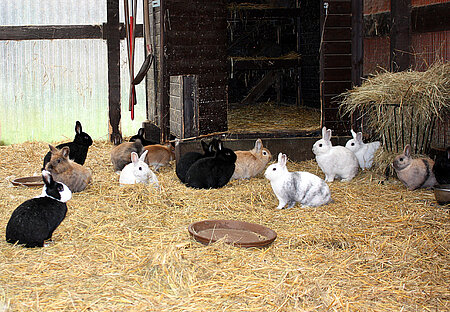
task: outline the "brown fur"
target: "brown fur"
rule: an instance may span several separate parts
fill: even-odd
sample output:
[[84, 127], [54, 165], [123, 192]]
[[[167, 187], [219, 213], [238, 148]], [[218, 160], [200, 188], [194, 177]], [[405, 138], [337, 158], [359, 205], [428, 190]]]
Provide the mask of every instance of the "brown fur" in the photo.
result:
[[264, 170], [269, 161], [273, 158], [269, 150], [263, 147], [262, 141], [259, 138], [255, 143], [255, 147], [249, 151], [235, 151], [237, 158], [235, 165], [235, 170], [232, 179], [242, 179], [254, 177]]
[[111, 161], [114, 167], [114, 171], [121, 171], [127, 164], [131, 163], [131, 152], [136, 152], [140, 157], [144, 151], [144, 147], [139, 139], [134, 142], [124, 142], [113, 148], [111, 152]]
[[168, 165], [170, 161], [175, 159], [174, 149], [171, 144], [165, 145], [156, 144], [152, 145], [146, 146], [143, 148], [148, 151], [145, 161], [149, 166], [153, 166], [156, 171], [158, 171], [160, 167]]
[[90, 170], [75, 162], [69, 159], [70, 148], [66, 146], [59, 150], [50, 144], [49, 146], [51, 153], [51, 159], [46, 165], [45, 169], [49, 171], [52, 175], [55, 181], [58, 181], [66, 184], [69, 189], [73, 192], [79, 192], [84, 190], [91, 181], [92, 176]]
[[393, 164], [392, 164], [395, 170], [400, 181], [410, 190], [414, 190], [420, 188], [425, 188], [434, 186], [436, 184], [436, 180], [432, 169], [434, 165], [434, 161], [429, 158], [425, 158], [411, 159], [410, 146], [409, 144], [405, 146], [403, 153], [395, 157]]

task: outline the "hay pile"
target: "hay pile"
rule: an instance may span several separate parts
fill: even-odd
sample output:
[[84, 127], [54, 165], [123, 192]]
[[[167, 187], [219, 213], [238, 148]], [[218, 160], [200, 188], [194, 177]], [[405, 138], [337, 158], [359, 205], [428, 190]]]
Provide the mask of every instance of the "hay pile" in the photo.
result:
[[[40, 249], [27, 249], [7, 244], [2, 237], [0, 244], [0, 310], [23, 311], [285, 311], [403, 311], [449, 310], [450, 305], [448, 282], [450, 278], [449, 211], [436, 205], [432, 191], [408, 191], [399, 183], [392, 181], [386, 184], [378, 184], [378, 177], [370, 172], [361, 173], [350, 183], [330, 183], [334, 203], [318, 208], [302, 208], [298, 205], [288, 210], [276, 211], [277, 202], [268, 182], [262, 176], [246, 181], [235, 181], [219, 190], [195, 190], [187, 188], [177, 180], [173, 167], [163, 168], [158, 175], [162, 188], [160, 192], [142, 185], [121, 187], [108, 159], [112, 144], [96, 141], [90, 149], [85, 166], [92, 168], [94, 183], [83, 192], [73, 195], [66, 218], [55, 232], [50, 246]], [[11, 187], [8, 179], [38, 173], [48, 146], [43, 143], [29, 143], [0, 148], [0, 235], [4, 238], [4, 230], [11, 213], [20, 203], [40, 193], [40, 188]], [[278, 232], [278, 237], [269, 248], [239, 248], [219, 243], [206, 246], [191, 240], [186, 228], [191, 222], [212, 218], [244, 220], [268, 226]], [[287, 164], [290, 170], [306, 170], [323, 176], [314, 161]]]
[[401, 152], [406, 144], [411, 144], [414, 153], [425, 154], [429, 153], [435, 123], [437, 119], [443, 118], [450, 108], [450, 63], [435, 63], [426, 72], [408, 71], [395, 73], [389, 72], [382, 72], [366, 80], [362, 85], [342, 94], [341, 111], [345, 114], [360, 114], [366, 129], [373, 131], [375, 136], [381, 138], [385, 150], [394, 153]]
[[295, 106], [280, 105], [270, 102], [265, 103], [259, 103], [248, 105], [241, 105], [228, 109], [228, 130], [233, 133], [248, 132], [269, 132], [283, 130], [299, 131], [298, 130], [312, 131], [320, 129], [320, 110], [316, 110], [311, 108]]

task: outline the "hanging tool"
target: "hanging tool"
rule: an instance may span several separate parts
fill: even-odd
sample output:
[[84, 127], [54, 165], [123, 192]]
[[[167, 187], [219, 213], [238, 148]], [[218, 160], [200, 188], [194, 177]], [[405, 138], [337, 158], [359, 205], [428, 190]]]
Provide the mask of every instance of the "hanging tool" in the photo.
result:
[[[144, 0], [144, 27], [145, 45], [146, 57], [138, 73], [132, 82], [133, 85], [138, 85], [143, 79], [147, 73], [153, 61], [154, 57], [152, 49], [151, 37], [150, 32], [149, 9], [148, 0]], [[153, 18], [153, 11], [152, 16]]]
[[131, 119], [134, 120], [134, 106], [137, 103], [136, 98], [136, 94], [135, 87], [132, 83], [134, 79], [134, 68], [135, 36], [136, 20], [137, 0], [132, 0], [131, 9], [131, 16], [130, 16], [128, 0], [124, 0], [125, 26], [127, 45], [128, 59], [130, 78], [129, 106], [131, 112]]

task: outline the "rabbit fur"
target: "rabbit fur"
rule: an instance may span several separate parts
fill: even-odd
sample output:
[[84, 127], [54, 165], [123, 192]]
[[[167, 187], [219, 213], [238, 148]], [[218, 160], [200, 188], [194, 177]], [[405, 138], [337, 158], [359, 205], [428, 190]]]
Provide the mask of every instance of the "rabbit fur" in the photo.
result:
[[286, 165], [287, 161], [287, 157], [285, 154], [279, 153], [278, 158], [278, 162], [269, 166], [266, 170], [264, 176], [270, 181], [273, 191], [280, 202], [276, 209], [283, 209], [287, 204], [290, 209], [298, 202], [303, 206], [301, 207], [309, 206], [314, 207], [324, 205], [330, 203], [332, 200], [329, 187], [325, 181], [317, 176], [308, 172], [296, 171], [298, 172], [289, 172]]
[[153, 166], [156, 171], [160, 171], [158, 169], [169, 164], [169, 162], [175, 159], [174, 147], [170, 144], [165, 145], [155, 144], [154, 145], [144, 146], [144, 150], [148, 151], [147, 158], [146, 156], [145, 161], [149, 166]]
[[208, 143], [201, 139], [201, 146], [203, 150], [203, 154], [198, 152], [191, 151], [183, 154], [177, 162], [176, 167], [176, 174], [182, 183], [186, 183], [186, 176], [187, 172], [192, 165], [198, 160], [204, 158], [214, 156], [215, 152], [216, 152], [215, 147], [217, 144], [217, 139], [213, 139]]
[[392, 164], [400, 181], [410, 190], [414, 190], [420, 188], [425, 188], [434, 186], [436, 183], [436, 179], [433, 172], [434, 161], [429, 158], [421, 158], [413, 159], [411, 155], [411, 147], [409, 144], [404, 147], [403, 153], [396, 156]]
[[145, 161], [148, 151], [144, 151], [144, 152], [140, 157], [136, 152], [131, 152], [130, 159], [131, 157], [131, 163], [126, 165], [122, 170], [120, 174], [119, 183], [122, 184], [126, 184], [145, 183], [143, 184], [154, 183], [155, 187], [159, 187], [158, 180], [156, 176], [151, 170]]
[[358, 160], [354, 153], [345, 147], [341, 146], [332, 146], [331, 139], [331, 130], [324, 127], [322, 129], [322, 138], [314, 143], [312, 150], [316, 156], [315, 158], [319, 166], [325, 175], [325, 181], [332, 182], [337, 177], [341, 178], [342, 181], [349, 181], [353, 179], [358, 172], [359, 167]]
[[352, 129], [351, 132], [353, 139], [348, 140], [345, 146], [354, 153], [358, 160], [359, 165], [362, 170], [366, 169], [370, 169], [372, 167], [374, 155], [377, 150], [381, 144], [379, 141], [376, 141], [368, 143], [364, 143], [362, 139], [362, 132], [355, 133]]
[[135, 152], [140, 156], [144, 152], [144, 148], [139, 138], [135, 140], [137, 141], [131, 142], [124, 142], [114, 147], [111, 152], [111, 161], [116, 172], [120, 172], [125, 166], [131, 162], [131, 152]]
[[257, 175], [264, 170], [268, 163], [272, 158], [270, 151], [263, 146], [261, 139], [256, 139], [255, 145], [253, 149], [248, 151], [234, 151], [237, 157], [235, 166], [235, 170], [231, 179], [248, 179]]

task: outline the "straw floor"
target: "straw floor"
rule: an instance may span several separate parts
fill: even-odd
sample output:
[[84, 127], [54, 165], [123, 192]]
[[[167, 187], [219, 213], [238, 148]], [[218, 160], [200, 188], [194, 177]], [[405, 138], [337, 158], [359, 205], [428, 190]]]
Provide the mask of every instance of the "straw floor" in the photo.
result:
[[[93, 171], [94, 182], [84, 192], [76, 193], [68, 204], [68, 214], [53, 236], [53, 241], [45, 248], [27, 249], [0, 241], [0, 311], [450, 311], [450, 238], [449, 208], [438, 206], [430, 190], [408, 191], [397, 181], [391, 180], [382, 184], [377, 176], [370, 172], [361, 173], [350, 183], [334, 182], [330, 184], [334, 203], [318, 208], [302, 208], [298, 205], [288, 210], [276, 210], [277, 202], [269, 183], [263, 176], [244, 181], [235, 181], [218, 190], [195, 190], [187, 188], [177, 180], [173, 166], [164, 168], [157, 174], [162, 187], [160, 191], [141, 185], [121, 187], [109, 161], [110, 143], [94, 142], [85, 165]], [[39, 173], [47, 147], [44, 142], [0, 147], [0, 235], [4, 236], [4, 229], [13, 210], [24, 201], [41, 193], [39, 188], [13, 187], [9, 182], [10, 178], [27, 176]], [[277, 239], [267, 248], [239, 248], [220, 243], [204, 246], [190, 238], [187, 228], [191, 222], [214, 218], [243, 220], [268, 226], [278, 233]], [[290, 170], [306, 170], [324, 177], [313, 160], [300, 163], [287, 163]]]

